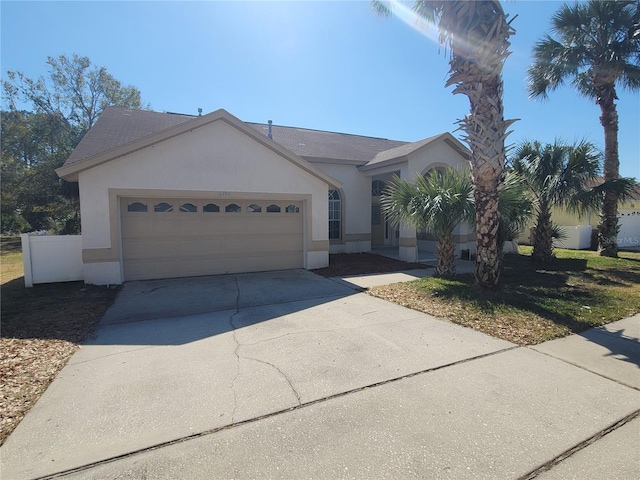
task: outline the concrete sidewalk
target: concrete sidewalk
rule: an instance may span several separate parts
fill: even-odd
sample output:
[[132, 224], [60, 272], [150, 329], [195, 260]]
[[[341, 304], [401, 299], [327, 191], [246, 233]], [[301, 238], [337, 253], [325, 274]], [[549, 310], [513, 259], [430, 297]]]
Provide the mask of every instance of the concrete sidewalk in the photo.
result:
[[[53, 475], [79, 479], [126, 478], [506, 478], [633, 478], [639, 470], [640, 386], [639, 315], [604, 327], [530, 348], [521, 347], [400, 307], [304, 271], [277, 276], [259, 275], [183, 281], [127, 284], [93, 340], [79, 350], [1, 449], [3, 479], [49, 478]], [[165, 317], [159, 301], [181, 314], [176, 306], [183, 303], [189, 314]], [[282, 288], [269, 296], [275, 277]], [[152, 309], [156, 318], [144, 317]], [[141, 298], [150, 306], [142, 309]]]
[[[362, 291], [372, 287], [410, 281], [434, 275], [434, 266], [429, 268], [417, 269], [388, 273], [383, 273], [337, 277], [333, 277], [332, 280], [356, 290]], [[469, 274], [474, 272], [474, 262], [458, 259], [456, 259], [456, 274], [460, 275]]]

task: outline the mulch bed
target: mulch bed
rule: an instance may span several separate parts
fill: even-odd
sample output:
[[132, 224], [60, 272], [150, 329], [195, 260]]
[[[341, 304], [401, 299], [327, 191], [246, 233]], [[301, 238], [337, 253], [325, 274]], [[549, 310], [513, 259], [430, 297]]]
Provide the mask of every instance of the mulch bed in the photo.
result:
[[117, 290], [100, 287], [85, 286], [80, 282], [74, 282], [39, 285], [28, 289], [24, 288], [24, 281], [22, 277], [2, 285], [2, 317], [0, 345], [0, 441], [1, 445], [67, 362], [70, 357], [94, 328], [115, 297]]
[[326, 277], [342, 277], [346, 276], [396, 272], [406, 270], [432, 268], [432, 266], [419, 263], [409, 263], [378, 255], [369, 253], [353, 253], [351, 254], [334, 254], [330, 255], [329, 267], [313, 270], [314, 273]]

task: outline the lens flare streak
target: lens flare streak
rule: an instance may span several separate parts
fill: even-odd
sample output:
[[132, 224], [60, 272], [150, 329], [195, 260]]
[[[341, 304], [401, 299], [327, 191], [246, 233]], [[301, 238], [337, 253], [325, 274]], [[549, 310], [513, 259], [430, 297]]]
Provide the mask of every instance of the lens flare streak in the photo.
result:
[[435, 43], [439, 43], [439, 35], [436, 27], [423, 19], [413, 11], [414, 10], [399, 0], [389, 0], [389, 12], [407, 25]]

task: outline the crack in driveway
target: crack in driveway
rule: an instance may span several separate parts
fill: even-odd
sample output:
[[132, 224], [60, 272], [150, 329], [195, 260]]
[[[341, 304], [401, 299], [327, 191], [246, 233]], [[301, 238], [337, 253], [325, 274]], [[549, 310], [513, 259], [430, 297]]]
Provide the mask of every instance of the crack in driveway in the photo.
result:
[[289, 332], [281, 335], [275, 336], [249, 343], [244, 342], [240, 344], [243, 346], [254, 346], [262, 343], [266, 343], [271, 341], [276, 340], [290, 336], [310, 334], [321, 333], [329, 333], [347, 331], [355, 330], [377, 326], [391, 325], [398, 324], [418, 319], [422, 317], [417, 316], [415, 317], [393, 321], [388, 321], [350, 327], [338, 327], [333, 329], [319, 330], [307, 330], [296, 332]]
[[279, 368], [275, 365], [269, 362], [262, 360], [256, 358], [243, 356], [242, 358], [248, 360], [252, 360], [259, 363], [265, 364], [271, 367], [277, 371], [285, 380], [288, 384], [291, 389], [297, 400], [297, 404], [298, 406], [302, 405], [300, 396], [293, 385], [292, 382], [284, 372]]
[[77, 361], [73, 361], [73, 356], [68, 363], [69, 366], [75, 365], [79, 365], [92, 362], [98, 360], [114, 356], [116, 356], [148, 349], [161, 347], [165, 347], [167, 345], [151, 345], [147, 346], [142, 346], [119, 351], [117, 352], [96, 356], [85, 360]]
[[298, 407], [301, 405], [301, 399], [299, 395], [288, 376], [277, 366], [267, 361], [252, 357], [241, 356], [240, 350], [243, 345], [237, 338], [237, 331], [238, 327], [234, 324], [234, 317], [240, 313], [240, 299], [241, 293], [237, 278], [234, 278], [237, 293], [236, 298], [236, 310], [229, 318], [229, 324], [232, 330], [232, 336], [236, 346], [233, 354], [236, 356], [236, 373], [232, 381], [231, 386], [233, 393], [234, 405], [231, 417], [233, 423], [234, 422], [238, 406], [237, 392], [235, 388], [235, 385], [240, 375], [240, 359], [250, 360], [270, 366], [284, 378], [296, 398]]
[[236, 310], [229, 318], [229, 323], [232, 333], [232, 337], [236, 345], [234, 352], [236, 359], [236, 373], [231, 384], [231, 388], [233, 395], [233, 408], [231, 418], [232, 422], [234, 422], [238, 404], [237, 397], [237, 393], [235, 388], [235, 384], [240, 374], [240, 356], [239, 354], [240, 344], [235, 333], [237, 328], [234, 324], [234, 317], [240, 313], [239, 305], [240, 299], [240, 290], [237, 277], [234, 278], [237, 293], [236, 296]]

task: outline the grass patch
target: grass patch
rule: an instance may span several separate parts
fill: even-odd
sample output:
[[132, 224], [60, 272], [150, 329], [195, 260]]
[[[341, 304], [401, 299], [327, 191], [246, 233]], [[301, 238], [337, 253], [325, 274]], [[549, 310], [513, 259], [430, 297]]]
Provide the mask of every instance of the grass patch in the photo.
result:
[[530, 259], [531, 247], [520, 247], [519, 255], [506, 255], [501, 288], [494, 292], [482, 292], [475, 288], [472, 274], [460, 276], [453, 280], [426, 278], [412, 282], [372, 288], [370, 294], [450, 321], [520, 345], [532, 345], [621, 319], [640, 312], [640, 253], [620, 252], [620, 258], [616, 259], [598, 256], [596, 252], [555, 249], [557, 258], [549, 265], [536, 264]]
[[1, 236], [0, 241], [0, 284], [4, 285], [9, 282], [23, 277], [24, 275], [22, 260], [21, 245], [20, 237], [9, 237]]
[[36, 285], [32, 288], [25, 288], [20, 239], [16, 237], [0, 237], [1, 321], [0, 356], [0, 444], [2, 444], [64, 366], [80, 344], [93, 329], [115, 297], [117, 290], [102, 287], [86, 286], [81, 282], [72, 282]]

